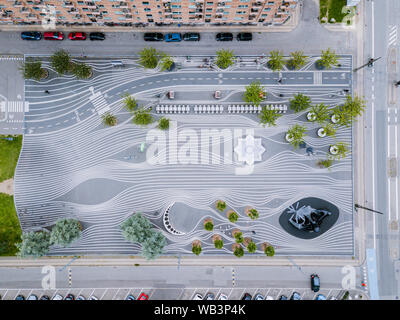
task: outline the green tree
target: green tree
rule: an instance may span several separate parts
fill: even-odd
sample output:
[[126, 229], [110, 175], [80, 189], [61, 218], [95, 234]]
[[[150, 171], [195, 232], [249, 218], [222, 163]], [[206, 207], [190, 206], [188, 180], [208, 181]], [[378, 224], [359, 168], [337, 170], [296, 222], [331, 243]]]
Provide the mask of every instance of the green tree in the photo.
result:
[[217, 209], [222, 212], [223, 211], [226, 209], [226, 203], [223, 201], [219, 200], [218, 202], [217, 200], [216, 207]]
[[300, 146], [299, 145], [303, 142], [304, 142], [304, 135], [307, 127], [296, 124], [289, 129], [287, 133], [289, 137], [292, 137], [292, 139], [289, 143], [293, 145], [295, 149], [296, 148]]
[[117, 117], [114, 115], [110, 113], [106, 113], [102, 115], [102, 120], [104, 125], [109, 126], [115, 126], [117, 123]]
[[120, 226], [122, 233], [126, 240], [134, 243], [138, 242], [139, 243], [144, 243], [146, 239], [150, 238], [153, 234], [152, 226], [149, 220], [138, 212], [123, 222]]
[[274, 247], [270, 245], [269, 245], [265, 247], [264, 252], [267, 256], [274, 256], [275, 252]]
[[169, 128], [169, 126], [170, 120], [164, 117], [159, 120], [158, 128], [161, 130], [168, 130]]
[[338, 152], [335, 156], [334, 154], [334, 158], [338, 160], [340, 159], [344, 159], [346, 156], [349, 150], [346, 144], [342, 142], [338, 142], [340, 143], [336, 143], [335, 145], [337, 148]]
[[261, 84], [259, 80], [251, 82], [248, 86], [245, 87], [246, 90], [243, 97], [245, 102], [253, 104], [257, 106], [261, 103], [260, 102], [264, 100], [266, 96], [265, 88], [261, 86]]
[[327, 106], [322, 103], [320, 104], [318, 104], [312, 107], [310, 111], [311, 112], [315, 114], [315, 119], [312, 121], [318, 122], [316, 123], [323, 124], [329, 117], [329, 112]]
[[228, 214], [228, 218], [230, 222], [235, 223], [238, 219], [239, 217], [237, 213], [233, 211]]
[[162, 255], [163, 251], [164, 248], [167, 242], [165, 237], [162, 232], [151, 230], [150, 235], [142, 244], [141, 251], [141, 255], [147, 259], [148, 260], [153, 260]]
[[291, 57], [288, 63], [289, 68], [294, 69], [299, 69], [307, 63], [308, 57], [304, 55], [304, 52], [302, 51], [295, 51], [290, 54]]
[[259, 218], [259, 214], [257, 210], [253, 208], [252, 208], [250, 209], [249, 209], [247, 214], [248, 214], [249, 217], [253, 220], [254, 220]]
[[153, 119], [151, 115], [149, 110], [141, 109], [135, 111], [133, 121], [136, 125], [143, 125], [145, 126], [153, 122]]
[[55, 244], [60, 246], [65, 247], [69, 246], [72, 242], [80, 237], [82, 228], [80, 222], [75, 219], [70, 219], [64, 218], [58, 220], [55, 225], [52, 229], [50, 235], [50, 240], [51, 244]]
[[29, 256], [38, 257], [48, 254], [51, 243], [50, 240], [50, 232], [40, 231], [38, 232], [24, 232], [21, 237], [22, 241], [21, 243], [17, 243], [16, 246], [19, 250], [16, 256], [25, 257]]
[[268, 63], [269, 68], [270, 68], [274, 71], [278, 71], [282, 69], [284, 64], [283, 54], [282, 51], [276, 50], [274, 50], [270, 52], [270, 57]]
[[240, 246], [239, 246], [235, 248], [234, 252], [233, 252], [235, 256], [239, 258], [243, 256], [244, 255], [244, 251], [242, 247]]
[[327, 137], [328, 136], [334, 137], [336, 133], [336, 128], [332, 125], [334, 124], [328, 123], [327, 123], [322, 127], [326, 133]]
[[193, 242], [192, 247], [192, 252], [196, 255], [198, 256], [202, 251], [202, 249], [200, 241], [196, 241], [198, 242]]
[[290, 106], [296, 113], [304, 110], [310, 107], [311, 105], [311, 99], [307, 96], [304, 95], [300, 93], [296, 94], [298, 95], [294, 95], [293, 99], [289, 99]]
[[174, 63], [173, 59], [170, 56], [166, 54], [165, 55], [161, 60], [160, 70], [162, 71], [169, 70]]
[[22, 63], [19, 69], [22, 72], [24, 79], [33, 79], [38, 81], [45, 77], [47, 75], [47, 71], [46, 70], [42, 68], [42, 63], [41, 61], [37, 61], [35, 62], [28, 62]]
[[163, 59], [166, 55], [162, 52], [157, 51], [155, 48], [150, 47], [148, 48], [143, 48], [139, 53], [140, 58], [139, 59], [139, 64], [146, 68], [151, 69], [153, 69], [157, 67], [159, 60]]
[[234, 236], [236, 243], [243, 243], [243, 239], [244, 240], [242, 232], [236, 232]]
[[338, 64], [338, 57], [335, 52], [335, 51], [329, 48], [326, 50], [322, 50], [321, 55], [321, 59], [317, 62], [320, 67], [324, 67], [328, 69], [331, 69], [333, 65], [334, 66]]
[[57, 50], [50, 58], [51, 65], [58, 74], [62, 75], [72, 70], [73, 66], [71, 59], [68, 53], [64, 50]]
[[210, 231], [212, 231], [214, 227], [213, 223], [210, 221], [209, 221], [205, 223], [204, 226], [205, 230]]
[[348, 95], [345, 102], [343, 106], [335, 108], [334, 114], [335, 114], [339, 117], [338, 125], [350, 127], [352, 123], [357, 117], [362, 115], [365, 110], [366, 106], [366, 101], [361, 98], [357, 96], [356, 95], [353, 99], [350, 95]]
[[128, 93], [123, 96], [123, 105], [126, 110], [130, 112], [134, 112], [136, 109], [137, 105], [137, 101]]
[[329, 168], [333, 163], [333, 159], [328, 156], [327, 159], [323, 160], [319, 160], [317, 163], [317, 165], [321, 167], [322, 169], [322, 167]]
[[253, 253], [256, 252], [257, 248], [256, 244], [252, 241], [250, 241], [247, 246], [247, 249], [249, 253]]
[[224, 69], [225, 69], [234, 64], [234, 62], [235, 56], [233, 51], [232, 50], [228, 50], [222, 49], [216, 52], [217, 54], [217, 59], [216, 63], [219, 68]]
[[276, 126], [276, 121], [281, 115], [282, 114], [278, 114], [276, 110], [272, 110], [268, 108], [266, 107], [268, 106], [263, 106], [260, 114], [259, 115], [260, 122], [265, 128], [265, 125], [272, 126]]
[[224, 242], [223, 244], [223, 240], [219, 239], [218, 239], [214, 241], [214, 245], [216, 249], [220, 249], [223, 248]]
[[90, 66], [83, 63], [75, 63], [77, 64], [73, 64], [72, 73], [79, 79], [85, 79], [89, 78], [92, 74], [92, 69]]

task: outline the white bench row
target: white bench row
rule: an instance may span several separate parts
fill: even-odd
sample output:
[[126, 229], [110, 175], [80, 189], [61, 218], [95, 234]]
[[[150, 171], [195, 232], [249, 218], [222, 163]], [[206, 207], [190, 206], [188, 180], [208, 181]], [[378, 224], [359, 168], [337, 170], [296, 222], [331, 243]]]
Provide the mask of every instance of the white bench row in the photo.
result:
[[190, 106], [188, 105], [160, 105], [156, 106], [156, 112], [159, 113], [189, 113], [190, 111]]
[[275, 110], [279, 113], [286, 113], [288, 109], [287, 105], [266, 105], [266, 108], [271, 110]]
[[198, 105], [194, 106], [194, 112], [197, 113], [222, 113], [224, 109], [222, 105]]
[[260, 113], [262, 109], [262, 107], [261, 106], [245, 105], [228, 105], [228, 113]]

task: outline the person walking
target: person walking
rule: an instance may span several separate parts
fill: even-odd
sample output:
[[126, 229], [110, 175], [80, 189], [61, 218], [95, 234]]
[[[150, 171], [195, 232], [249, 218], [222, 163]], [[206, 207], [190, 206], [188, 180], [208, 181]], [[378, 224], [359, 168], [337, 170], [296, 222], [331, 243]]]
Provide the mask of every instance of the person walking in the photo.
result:
[[47, 94], [49, 94], [51, 93], [47, 90], [43, 91]]

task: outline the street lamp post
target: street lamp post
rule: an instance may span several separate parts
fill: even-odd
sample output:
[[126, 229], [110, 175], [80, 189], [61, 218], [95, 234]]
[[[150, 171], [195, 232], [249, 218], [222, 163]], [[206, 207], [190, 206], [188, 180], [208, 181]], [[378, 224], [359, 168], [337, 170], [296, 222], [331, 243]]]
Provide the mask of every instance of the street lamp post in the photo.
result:
[[372, 212], [382, 214], [383, 216], [383, 213], [369, 208], [361, 206], [357, 204], [354, 205], [356, 211], [359, 211], [357, 210], [358, 208], [362, 209], [367, 210]]
[[370, 58], [367, 63], [359, 67], [354, 69], [353, 72], [355, 72], [365, 67], [365, 66], [372, 67], [374, 62], [375, 62], [381, 58], [382, 57], [379, 57], [375, 59], [374, 58]]

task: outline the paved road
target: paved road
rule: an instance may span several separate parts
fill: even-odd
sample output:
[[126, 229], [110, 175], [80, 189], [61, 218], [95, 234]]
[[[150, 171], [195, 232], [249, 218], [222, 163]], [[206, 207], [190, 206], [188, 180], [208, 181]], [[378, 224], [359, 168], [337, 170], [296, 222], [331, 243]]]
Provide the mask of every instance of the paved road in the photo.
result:
[[398, 220], [400, 199], [398, 186], [399, 174], [394, 168], [399, 167], [398, 149], [400, 145], [399, 134], [399, 128], [400, 124], [398, 116], [399, 106], [398, 98], [399, 92], [393, 85], [394, 80], [398, 80], [398, 53], [399, 49], [398, 32], [400, 25], [400, 18], [398, 14], [400, 7], [399, 1], [382, 1], [365, 1], [365, 62], [370, 57], [382, 57], [373, 67], [364, 69], [365, 78], [364, 87], [365, 96], [368, 101], [368, 106], [366, 116], [365, 144], [366, 166], [371, 174], [366, 176], [366, 206], [381, 211], [384, 215], [374, 214], [360, 210], [359, 212], [368, 216], [367, 248], [376, 249], [376, 253], [378, 269], [379, 289], [377, 293], [381, 299], [399, 299], [400, 295], [399, 260], [399, 235]]
[[[202, 294], [211, 292], [217, 295], [221, 293], [227, 294], [233, 300], [240, 299], [244, 292], [252, 294], [259, 292], [265, 295], [270, 295], [276, 298], [283, 294], [288, 296], [295, 290], [302, 294], [304, 299], [312, 299], [315, 295], [310, 289], [309, 274], [317, 272], [321, 279], [321, 292], [327, 296], [334, 296], [338, 297], [343, 293], [342, 280], [344, 275], [339, 267], [283, 267], [179, 267], [128, 267], [79, 267], [69, 266], [60, 271], [60, 267], [56, 269], [56, 288], [57, 292], [65, 296], [68, 291], [76, 295], [80, 293], [87, 297], [91, 294], [104, 299], [124, 299], [129, 292], [137, 296], [141, 292], [145, 292], [153, 299], [191, 299], [195, 292]], [[39, 296], [43, 293], [42, 280], [48, 273], [41, 274], [42, 268], [0, 268], [0, 295], [9, 299], [19, 293], [27, 296], [31, 290]], [[355, 269], [355, 283], [359, 283], [359, 269]], [[45, 294], [52, 296], [56, 291], [52, 290], [45, 290]], [[364, 292], [357, 284], [355, 290], [359, 293]]]

